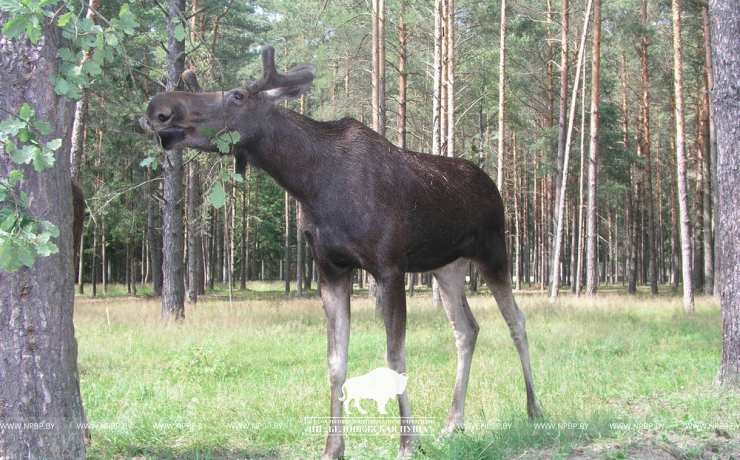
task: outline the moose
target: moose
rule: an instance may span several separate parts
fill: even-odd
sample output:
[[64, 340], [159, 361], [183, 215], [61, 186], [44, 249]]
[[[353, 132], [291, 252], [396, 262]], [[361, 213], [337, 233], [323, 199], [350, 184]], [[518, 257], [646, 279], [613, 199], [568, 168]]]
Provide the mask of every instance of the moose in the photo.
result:
[[[526, 391], [528, 417], [537, 418], [542, 414], [533, 383], [524, 316], [514, 299], [507, 260], [503, 203], [496, 185], [484, 171], [466, 160], [419, 153], [401, 149], [353, 118], [322, 123], [280, 106], [281, 101], [298, 98], [308, 90], [316, 74], [316, 67], [306, 63], [281, 74], [275, 70], [274, 49], [269, 45], [262, 49], [263, 77], [228, 91], [204, 92], [167, 91], [152, 97], [140, 122], [147, 132], [154, 133], [163, 149], [186, 147], [212, 152], [218, 151], [207, 133], [237, 131], [241, 137], [232, 147], [238, 174], [250, 164], [267, 172], [301, 204], [301, 230], [309, 241], [320, 272], [321, 294], [327, 322], [331, 428], [322, 459], [342, 458], [345, 445], [342, 430], [342, 387], [346, 380], [350, 326], [350, 294], [354, 268], [366, 269], [377, 281], [380, 308], [386, 332], [386, 359], [388, 368], [400, 374], [406, 373], [405, 339], [407, 316], [404, 282], [405, 272], [432, 272], [438, 282], [444, 308], [453, 328], [458, 355], [456, 379], [450, 412], [442, 434], [464, 429], [464, 406], [472, 358], [479, 328], [464, 294], [464, 275], [470, 260], [476, 265], [497, 303], [520, 357]], [[411, 456], [418, 447], [419, 437], [412, 420], [407, 390], [398, 396], [401, 430], [399, 457]]]

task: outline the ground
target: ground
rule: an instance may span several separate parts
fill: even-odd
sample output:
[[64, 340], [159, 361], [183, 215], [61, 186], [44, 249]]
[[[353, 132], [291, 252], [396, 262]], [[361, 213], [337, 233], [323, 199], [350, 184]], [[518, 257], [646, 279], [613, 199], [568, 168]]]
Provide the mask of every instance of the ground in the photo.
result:
[[[467, 432], [441, 441], [436, 441], [450, 405], [456, 362], [455, 341], [443, 310], [433, 307], [427, 291], [409, 300], [408, 363], [408, 390], [414, 416], [428, 420], [429, 433], [421, 437], [426, 459], [536, 459], [541, 458], [596, 459], [740, 459], [740, 394], [713, 385], [720, 357], [721, 315], [716, 298], [698, 298], [696, 314], [684, 316], [680, 298], [667, 292], [655, 299], [644, 293], [631, 297], [620, 294], [620, 287], [602, 290], [596, 301], [565, 296], [553, 306], [540, 291], [515, 294], [527, 320], [535, 382], [546, 416], [540, 423], [527, 422], [521, 368], [507, 329], [491, 297], [480, 293], [469, 300], [482, 329], [472, 367], [466, 410]], [[231, 305], [223, 288], [201, 299], [197, 306], [187, 306], [184, 325], [165, 325], [159, 318], [159, 300], [127, 296], [118, 290], [97, 298], [77, 296], [75, 318], [83, 399], [93, 433], [93, 443], [87, 454], [90, 459], [307, 459], [319, 457], [325, 438], [308, 433], [306, 418], [326, 416], [328, 409], [326, 367], [326, 335], [321, 302], [315, 297], [285, 299], [281, 285], [252, 283], [247, 292], [236, 292]], [[382, 322], [374, 315], [374, 303], [358, 290], [354, 296], [348, 377], [358, 376], [384, 364], [385, 340]], [[347, 459], [395, 459], [397, 435], [369, 436], [347, 435]], [[392, 402], [387, 405], [389, 426], [396, 426], [397, 408]], [[373, 416], [373, 401], [364, 402]]]

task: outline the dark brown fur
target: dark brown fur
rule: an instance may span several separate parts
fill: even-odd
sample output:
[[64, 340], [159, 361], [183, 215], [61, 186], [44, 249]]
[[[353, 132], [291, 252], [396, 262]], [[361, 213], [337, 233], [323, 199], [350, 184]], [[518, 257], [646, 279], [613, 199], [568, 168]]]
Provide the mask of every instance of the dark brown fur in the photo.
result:
[[[364, 268], [376, 278], [387, 337], [386, 365], [398, 373], [406, 373], [405, 350], [406, 310], [404, 272], [433, 271], [439, 282], [445, 308], [455, 331], [459, 365], [452, 404], [445, 432], [462, 429], [465, 394], [478, 328], [464, 295], [464, 273], [469, 259], [475, 263], [489, 286], [510, 329], [524, 372], [528, 412], [531, 418], [541, 413], [532, 382], [524, 317], [513, 299], [505, 247], [503, 203], [494, 182], [479, 168], [464, 160], [423, 154], [400, 149], [354, 119], [320, 123], [279, 106], [277, 102], [298, 97], [309, 88], [316, 68], [303, 65], [285, 74], [275, 74], [272, 48], [266, 48], [263, 55], [265, 75], [261, 81], [225, 92], [204, 93], [168, 92], [153, 97], [141, 122], [148, 131], [156, 133], [163, 148], [189, 147], [209, 151], [217, 151], [209, 138], [203, 134], [204, 126], [215, 132], [238, 131], [242, 138], [233, 148], [238, 173], [249, 163], [266, 171], [301, 203], [301, 229], [309, 240], [321, 274], [322, 295], [328, 328], [328, 354], [332, 425], [341, 426], [342, 408], [339, 398], [346, 375], [349, 334], [349, 298], [353, 269]], [[400, 455], [411, 455], [418, 438], [412, 421], [407, 392], [398, 397], [402, 426]], [[344, 454], [344, 438], [340, 435], [328, 436], [324, 458], [338, 458]]]

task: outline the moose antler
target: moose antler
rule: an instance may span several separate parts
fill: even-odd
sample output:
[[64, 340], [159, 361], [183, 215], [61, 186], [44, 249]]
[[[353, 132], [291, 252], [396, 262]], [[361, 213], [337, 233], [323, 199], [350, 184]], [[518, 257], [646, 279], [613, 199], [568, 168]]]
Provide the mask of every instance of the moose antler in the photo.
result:
[[255, 82], [248, 82], [246, 85], [250, 92], [257, 93], [271, 89], [305, 85], [310, 84], [314, 78], [316, 71], [316, 67], [310, 64], [304, 64], [297, 66], [283, 74], [276, 72], [274, 57], [275, 52], [274, 47], [267, 45], [262, 49], [263, 73], [263, 78]]

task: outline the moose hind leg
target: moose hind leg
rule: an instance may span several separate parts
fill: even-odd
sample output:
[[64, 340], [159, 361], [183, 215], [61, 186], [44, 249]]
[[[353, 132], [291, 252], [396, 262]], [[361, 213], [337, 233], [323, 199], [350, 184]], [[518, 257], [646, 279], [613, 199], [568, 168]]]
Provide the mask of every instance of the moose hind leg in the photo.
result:
[[472, 359], [479, 331], [479, 327], [471, 311], [464, 292], [464, 276], [468, 263], [467, 259], [460, 259], [434, 272], [438, 284], [444, 308], [454, 331], [456, 345], [458, 352], [456, 379], [453, 397], [448, 420], [442, 434], [447, 435], [459, 430], [464, 430], [464, 408]]
[[[542, 410], [535, 393], [531, 368], [525, 320], [525, 316], [519, 308], [514, 298], [509, 273], [507, 268], [497, 270], [492, 268], [489, 264], [477, 263], [478, 268], [486, 282], [496, 301], [500, 311], [509, 328], [511, 336], [520, 358], [525, 384], [527, 400], [527, 412], [530, 420], [542, 418]], [[508, 266], [504, 261], [503, 267]]]
[[350, 292], [351, 272], [333, 276], [327, 276], [322, 270], [321, 283], [322, 298], [327, 321], [327, 328], [328, 346], [327, 350], [328, 372], [331, 396], [330, 405], [330, 433], [327, 438], [326, 445], [322, 460], [342, 458], [344, 454], [344, 444], [342, 416], [342, 403], [339, 399], [342, 395], [342, 388], [346, 378], [350, 324]]
[[[406, 304], [403, 272], [393, 272], [377, 277], [382, 311], [386, 332], [387, 339], [386, 360], [389, 368], [400, 374], [406, 373], [405, 348], [406, 322]], [[413, 423], [407, 390], [398, 395], [398, 401], [402, 432], [400, 439], [399, 458], [410, 457], [418, 446], [419, 436]]]

